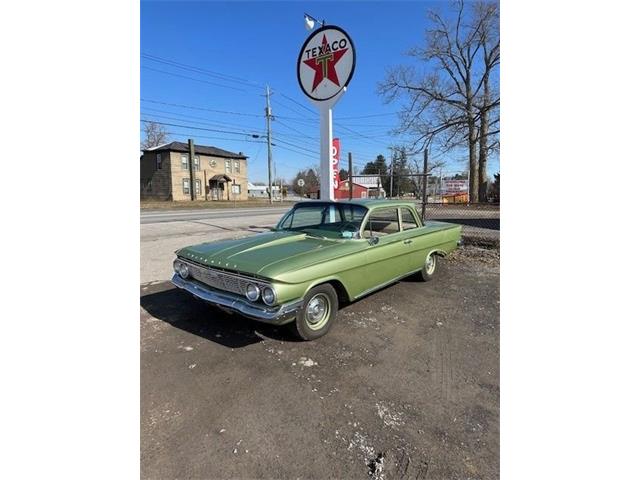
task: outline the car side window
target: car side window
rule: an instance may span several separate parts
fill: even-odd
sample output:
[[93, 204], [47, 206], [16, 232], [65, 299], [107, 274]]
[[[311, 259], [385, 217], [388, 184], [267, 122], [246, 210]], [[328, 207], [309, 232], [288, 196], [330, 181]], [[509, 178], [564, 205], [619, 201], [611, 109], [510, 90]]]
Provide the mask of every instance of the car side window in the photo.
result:
[[400, 228], [397, 208], [383, 208], [372, 211], [370, 215], [364, 233], [364, 238], [369, 238], [373, 236], [384, 236], [399, 232]]
[[413, 229], [418, 227], [417, 221], [412, 213], [409, 208], [403, 207], [401, 208], [402, 224], [402, 229], [405, 230]]

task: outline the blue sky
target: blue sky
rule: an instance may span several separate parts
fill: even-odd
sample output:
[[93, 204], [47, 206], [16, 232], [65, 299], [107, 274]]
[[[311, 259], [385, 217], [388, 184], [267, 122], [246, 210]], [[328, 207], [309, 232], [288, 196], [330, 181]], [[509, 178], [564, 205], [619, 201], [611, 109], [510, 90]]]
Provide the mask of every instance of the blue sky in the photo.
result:
[[[190, 2], [142, 1], [141, 9], [141, 118], [172, 124], [166, 126], [172, 140], [184, 141], [191, 137], [199, 144], [212, 145], [232, 151], [241, 151], [249, 156], [249, 177], [251, 181], [266, 181], [267, 148], [264, 139], [253, 139], [250, 134], [265, 135], [265, 84], [273, 88], [272, 109], [276, 119], [272, 124], [274, 143], [273, 155], [277, 175], [290, 179], [301, 168], [317, 164], [319, 146], [317, 114], [300, 89], [296, 77], [296, 61], [301, 46], [308, 34], [303, 25], [304, 12], [346, 29], [355, 44], [357, 59], [356, 70], [346, 93], [334, 108], [334, 136], [341, 138], [342, 151], [341, 166], [346, 166], [346, 152], [351, 151], [356, 166], [361, 167], [380, 153], [388, 157], [391, 144], [403, 144], [403, 139], [388, 133], [398, 123], [395, 114], [400, 107], [399, 103], [385, 104], [376, 91], [377, 83], [384, 79], [386, 67], [415, 62], [405, 54], [412, 47], [421, 43], [426, 25], [425, 14], [429, 7], [447, 8], [445, 2], [365, 2], [361, 1], [325, 2], [317, 1], [263, 2]], [[462, 150], [442, 157], [448, 164], [444, 171], [466, 170], [465, 156]], [[489, 173], [499, 170], [497, 158], [489, 162]], [[177, 63], [198, 69], [180, 68]]]

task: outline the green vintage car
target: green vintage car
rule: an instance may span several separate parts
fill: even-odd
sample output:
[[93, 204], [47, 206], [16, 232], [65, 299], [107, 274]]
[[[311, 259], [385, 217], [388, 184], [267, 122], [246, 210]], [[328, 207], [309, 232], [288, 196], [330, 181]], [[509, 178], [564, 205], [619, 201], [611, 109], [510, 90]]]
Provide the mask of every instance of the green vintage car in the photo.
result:
[[216, 305], [226, 311], [234, 311], [253, 319], [277, 325], [290, 323], [302, 339], [311, 340], [326, 334], [334, 321], [339, 305], [355, 300], [411, 274], [415, 274], [424, 281], [430, 280], [437, 272], [438, 258], [454, 250], [460, 242], [461, 229], [459, 225], [430, 221], [423, 223], [412, 202], [362, 199], [349, 201], [306, 201], [295, 204], [271, 231], [244, 238], [211, 242], [179, 249], [174, 264], [173, 284], [201, 299]]

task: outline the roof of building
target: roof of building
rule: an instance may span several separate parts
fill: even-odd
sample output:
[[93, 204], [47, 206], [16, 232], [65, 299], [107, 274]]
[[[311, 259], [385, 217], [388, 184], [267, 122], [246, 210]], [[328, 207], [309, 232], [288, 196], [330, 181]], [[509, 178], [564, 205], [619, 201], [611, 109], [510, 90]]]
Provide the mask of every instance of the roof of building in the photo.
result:
[[[363, 188], [367, 188], [367, 186], [355, 181], [355, 179], [352, 183], [353, 185], [357, 185]], [[349, 180], [347, 179], [339, 181], [340, 186], [341, 185], [348, 184]], [[355, 178], [354, 176], [353, 178]]]
[[353, 175], [352, 178], [354, 183], [371, 188], [372, 187], [377, 187], [382, 184], [379, 175]]
[[[206, 155], [227, 158], [231, 158], [244, 159], [248, 158], [247, 156], [242, 154], [242, 152], [236, 153], [225, 150], [212, 146], [194, 145], [195, 154]], [[172, 142], [149, 148], [143, 151], [172, 151], [188, 153], [189, 151], [189, 147], [187, 143], [174, 141]]]
[[227, 182], [229, 181], [233, 181], [233, 179], [229, 176], [225, 174], [218, 174], [211, 177], [211, 180], [218, 181], [223, 181]]

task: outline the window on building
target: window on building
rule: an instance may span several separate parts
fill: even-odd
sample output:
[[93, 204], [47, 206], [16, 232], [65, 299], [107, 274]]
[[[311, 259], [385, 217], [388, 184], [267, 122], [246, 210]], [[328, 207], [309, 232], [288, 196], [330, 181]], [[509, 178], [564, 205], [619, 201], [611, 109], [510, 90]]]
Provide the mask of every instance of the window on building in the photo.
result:
[[195, 171], [200, 171], [200, 159], [199, 155], [195, 155], [194, 158], [194, 167]]
[[183, 188], [183, 194], [188, 195], [190, 194], [190, 180], [187, 178], [183, 178], [182, 182]]
[[383, 236], [399, 232], [400, 228], [397, 208], [385, 208], [383, 209], [374, 210], [370, 215], [368, 224], [364, 233], [365, 238], [376, 236]]
[[225, 160], [225, 172], [227, 173], [231, 173], [231, 161], [229, 160]]
[[416, 228], [418, 227], [417, 221], [411, 211], [407, 208], [403, 207], [401, 208], [402, 222], [402, 229], [405, 230]]
[[240, 162], [237, 160], [235, 160], [234, 163], [234, 172], [236, 173], [240, 173]]
[[232, 193], [235, 194], [239, 194], [241, 193], [241, 189], [239, 184], [233, 184], [232, 187]]
[[156, 156], [156, 169], [159, 170], [162, 168], [162, 155], [159, 153], [157, 153]]
[[188, 155], [186, 154], [181, 154], [181, 168], [184, 170], [188, 170]]
[[201, 181], [200, 179], [196, 179], [195, 182], [195, 189], [196, 195], [201, 195]]

